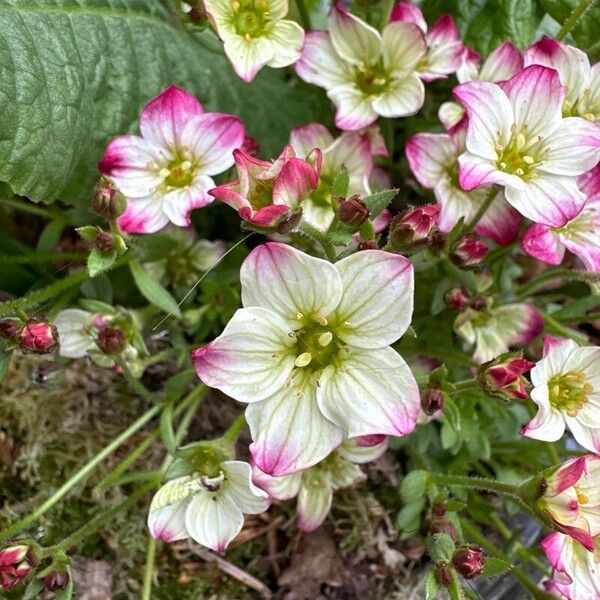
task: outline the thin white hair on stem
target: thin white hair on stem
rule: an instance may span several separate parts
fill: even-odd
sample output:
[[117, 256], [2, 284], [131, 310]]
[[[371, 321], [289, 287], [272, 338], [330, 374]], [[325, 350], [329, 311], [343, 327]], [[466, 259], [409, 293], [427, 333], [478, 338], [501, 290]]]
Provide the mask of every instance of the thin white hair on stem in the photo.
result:
[[[179, 308], [184, 303], [208, 274], [222, 262], [227, 255], [255, 234], [255, 232], [251, 232], [243, 238], [237, 242], [222, 255], [209, 270], [204, 273], [189, 290], [177, 305]], [[153, 327], [152, 331], [154, 331], [173, 315], [173, 313], [169, 313]]]

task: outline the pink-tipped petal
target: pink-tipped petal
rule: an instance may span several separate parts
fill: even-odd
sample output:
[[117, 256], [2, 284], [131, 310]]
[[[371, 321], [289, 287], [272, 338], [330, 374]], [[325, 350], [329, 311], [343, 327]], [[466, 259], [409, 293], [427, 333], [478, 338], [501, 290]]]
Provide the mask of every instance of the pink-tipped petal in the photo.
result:
[[427, 44], [421, 30], [415, 25], [411, 23], [401, 22], [395, 22], [386, 25], [382, 33], [383, 47], [383, 62], [385, 67], [391, 72], [392, 76], [399, 78], [408, 76], [416, 67], [418, 63], [427, 53]]
[[510, 42], [506, 41], [499, 45], [488, 57], [482, 65], [479, 75], [479, 79], [492, 82], [498, 82], [506, 80], [512, 77], [522, 70], [524, 61], [522, 53]]
[[268, 509], [270, 502], [267, 492], [256, 485], [253, 481], [252, 469], [247, 462], [237, 460], [221, 462], [221, 467], [227, 478], [226, 490], [225, 491], [240, 510], [246, 514], [260, 514]]
[[357, 131], [369, 126], [376, 121], [378, 114], [373, 108], [371, 98], [365, 95], [355, 87], [351, 86], [341, 86], [329, 90], [328, 95], [336, 107], [335, 123], [337, 127], [343, 130]]
[[515, 185], [520, 189], [523, 185], [520, 179], [515, 176], [499, 170], [494, 162], [470, 152], [465, 152], [459, 156], [458, 160], [459, 164], [459, 169], [458, 178], [460, 187], [467, 192], [483, 186], [487, 186], [492, 184], [507, 185]]
[[297, 155], [301, 157], [305, 157], [315, 148], [326, 149], [334, 142], [334, 138], [326, 127], [319, 123], [312, 123], [307, 125], [296, 127], [293, 129], [290, 137], [290, 144], [294, 149]]
[[192, 185], [186, 188], [169, 192], [165, 195], [163, 203], [163, 211], [171, 222], [181, 227], [186, 227], [191, 225], [191, 212], [195, 209], [205, 207], [213, 201], [213, 197], [207, 192], [214, 187], [214, 181], [208, 176], [198, 175], [195, 179]]
[[161, 229], [168, 224], [169, 219], [163, 209], [163, 201], [159, 198], [153, 196], [146, 198], [139, 198], [129, 199], [126, 210], [118, 219], [119, 226], [122, 231], [128, 233], [153, 233]]
[[[518, 212], [507, 202], [503, 192], [500, 191], [486, 212], [480, 220], [475, 229], [477, 234], [489, 237], [497, 243], [501, 245], [509, 245], [518, 235], [521, 223], [521, 218]], [[486, 189], [486, 194], [490, 191]]]
[[294, 497], [298, 494], [302, 480], [302, 472], [300, 472], [289, 475], [278, 477], [273, 477], [263, 472], [255, 465], [253, 465], [253, 482], [268, 493], [270, 499], [276, 501], [283, 501], [288, 500]]
[[409, 165], [413, 173], [421, 185], [429, 189], [434, 188], [445, 173], [447, 166], [456, 160], [456, 148], [449, 135], [445, 134], [418, 133], [412, 136], [406, 143], [405, 150]]
[[[276, 179], [273, 191], [273, 202], [276, 204], [282, 204], [294, 209], [317, 187], [319, 180], [319, 176], [316, 169], [306, 161], [296, 158], [290, 158], [285, 164]], [[321, 162], [321, 151], [316, 149], [317, 157], [316, 161], [319, 166]]]
[[185, 524], [185, 515], [187, 507], [187, 502], [180, 502], [175, 504], [165, 506], [159, 509], [150, 512], [148, 516], [148, 525], [151, 536], [155, 539], [168, 543], [188, 538], [189, 536]]
[[224, 50], [236, 73], [245, 83], [250, 83], [254, 78], [260, 69], [273, 59], [275, 52], [275, 48], [272, 42], [263, 35], [248, 41], [244, 37], [237, 35], [231, 35], [226, 38], [224, 45]]
[[427, 25], [420, 8], [411, 2], [398, 2], [394, 7], [392, 11], [390, 20], [391, 22], [398, 21], [410, 22], [416, 24], [425, 34], [427, 31]]
[[259, 211], [254, 211], [249, 207], [241, 207], [238, 212], [240, 217], [244, 220], [262, 227], [274, 227], [290, 212], [290, 208], [285, 205], [271, 205], [258, 210]]
[[564, 257], [565, 247], [561, 242], [559, 237], [550, 226], [535, 224], [527, 229], [521, 241], [521, 248], [527, 254], [536, 258], [548, 264], [557, 265], [561, 263]]
[[333, 496], [332, 490], [330, 486], [325, 484], [320, 485], [302, 486], [298, 494], [297, 517], [296, 525], [300, 531], [307, 532], [313, 531], [319, 527], [325, 520], [331, 508]]

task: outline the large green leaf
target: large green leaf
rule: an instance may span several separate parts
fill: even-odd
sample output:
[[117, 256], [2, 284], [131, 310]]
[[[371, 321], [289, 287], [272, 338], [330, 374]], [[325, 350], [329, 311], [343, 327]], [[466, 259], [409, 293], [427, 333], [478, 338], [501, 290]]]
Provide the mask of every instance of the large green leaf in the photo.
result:
[[140, 107], [169, 84], [179, 85], [195, 93], [208, 109], [234, 113], [243, 118], [250, 134], [258, 138], [264, 156], [274, 156], [288, 137], [292, 126], [318, 119], [326, 104], [322, 94], [301, 84], [292, 85], [285, 81], [283, 71], [264, 69], [252, 84], [246, 85], [236, 77], [222, 52], [220, 42], [209, 32], [196, 36], [181, 26], [177, 16], [168, 11], [159, 0], [0, 0], [0, 104], [2, 111], [0, 122], [0, 182], [7, 182], [15, 193], [47, 202], [60, 198], [79, 205], [88, 203], [98, 161], [109, 138], [120, 133], [135, 131]]

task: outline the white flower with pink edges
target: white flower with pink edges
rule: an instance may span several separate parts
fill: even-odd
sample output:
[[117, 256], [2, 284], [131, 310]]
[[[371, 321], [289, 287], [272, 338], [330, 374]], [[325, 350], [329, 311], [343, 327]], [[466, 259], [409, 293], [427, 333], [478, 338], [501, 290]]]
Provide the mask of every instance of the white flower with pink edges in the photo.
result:
[[204, 207], [213, 200], [207, 191], [215, 186], [212, 176], [222, 173], [233, 164], [232, 151], [244, 142], [244, 126], [238, 118], [227, 114], [206, 112], [196, 98], [182, 89], [172, 86], [146, 105], [140, 114], [140, 135], [125, 135], [114, 138], [109, 144], [99, 165], [100, 172], [111, 179], [127, 199], [127, 209], [118, 219], [119, 228], [128, 233], [152, 233], [161, 229], [170, 222], [182, 227], [190, 225], [190, 214], [193, 209]]
[[200, 544], [221, 553], [243, 528], [244, 514], [260, 514], [268, 508], [270, 503], [267, 493], [252, 483], [252, 471], [249, 463], [234, 460], [221, 462], [215, 472], [205, 474], [199, 473], [174, 479], [164, 484], [153, 497], [148, 518], [148, 526], [152, 537], [168, 543], [183, 539], [191, 538]]
[[416, 68], [418, 74], [423, 81], [428, 82], [444, 78], [458, 70], [462, 63], [462, 58], [465, 48], [459, 37], [457, 26], [451, 15], [442, 15], [429, 29], [419, 7], [410, 2], [400, 2], [395, 5], [390, 18], [391, 22], [400, 21], [412, 23], [418, 26], [424, 35], [427, 46], [427, 53], [419, 62]]
[[294, 21], [284, 19], [288, 12], [288, 0], [204, 0], [204, 7], [210, 20], [224, 44], [224, 50], [237, 75], [246, 82], [252, 81], [260, 69], [266, 65], [273, 68], [281, 68], [291, 65], [300, 58], [304, 37], [304, 30]]
[[307, 532], [317, 529], [324, 521], [331, 508], [333, 497], [333, 493], [337, 490], [351, 487], [365, 480], [366, 476], [358, 465], [373, 461], [380, 457], [387, 450], [388, 441], [386, 436], [365, 436], [343, 442], [338, 449], [318, 464], [300, 472], [280, 477], [273, 477], [264, 473], [255, 467], [253, 471], [253, 481], [269, 494], [270, 499], [277, 501], [285, 501], [297, 496], [297, 516], [296, 525], [299, 530]]
[[[439, 229], [444, 232], [449, 232], [462, 217], [467, 224], [471, 221], [488, 196], [494, 189], [489, 185], [467, 192], [462, 189], [458, 183], [458, 158], [465, 150], [466, 118], [444, 134], [426, 133], [417, 133], [408, 140], [405, 151], [411, 170], [420, 184], [427, 189], [432, 189], [441, 209], [438, 222]], [[502, 191], [498, 190], [494, 200], [477, 224], [475, 231], [480, 235], [486, 236], [503, 245], [512, 242], [518, 233], [521, 219], [517, 211], [508, 204]]]
[[403, 436], [414, 430], [420, 407], [418, 386], [406, 362], [390, 346], [408, 329], [413, 309], [414, 279], [412, 264], [402, 256], [375, 250], [358, 252], [333, 264], [280, 243], [267, 243], [254, 249], [241, 266], [242, 309], [238, 310], [221, 335], [214, 341], [194, 351], [192, 357], [197, 374], [204, 383], [248, 405], [246, 415], [253, 441], [250, 448], [254, 464], [265, 473], [275, 476], [290, 474], [320, 462], [346, 438], [377, 434]]
[[562, 437], [567, 426], [576, 441], [589, 451], [600, 454], [600, 347], [592, 346], [578, 346], [573, 340], [546, 336], [544, 340], [544, 356], [530, 372], [533, 386], [530, 397], [538, 405], [538, 412], [531, 422], [525, 426], [522, 432], [525, 436], [544, 441], [556, 441]]
[[453, 93], [463, 105], [469, 119], [466, 137], [466, 152], [459, 157], [459, 183], [462, 188], [469, 191], [484, 185], [497, 184], [503, 186], [507, 201], [525, 217], [535, 222], [559, 228], [582, 209], [586, 198], [577, 185], [577, 177], [594, 167], [600, 158], [600, 127], [580, 117], [562, 117], [562, 109], [565, 93], [556, 70], [533, 64], [508, 80], [499, 84], [481, 81], [472, 81], [456, 87]]
[[378, 117], [405, 117], [416, 113], [424, 103], [424, 86], [416, 72], [417, 65], [426, 54], [427, 47], [422, 31], [413, 23], [399, 21], [387, 24], [381, 33], [356, 16], [349, 13], [342, 4], [338, 3], [332, 8], [328, 22], [329, 32], [315, 31], [307, 33], [301, 59], [295, 65], [297, 73], [303, 80], [324, 88], [337, 109], [335, 119], [336, 126], [345, 130], [360, 130], [372, 124]]

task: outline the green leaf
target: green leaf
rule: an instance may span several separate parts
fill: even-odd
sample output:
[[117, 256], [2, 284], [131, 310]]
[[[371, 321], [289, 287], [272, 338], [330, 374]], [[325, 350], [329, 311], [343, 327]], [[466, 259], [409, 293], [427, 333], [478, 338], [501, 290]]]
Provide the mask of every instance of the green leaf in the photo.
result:
[[129, 263], [130, 270], [137, 287], [143, 296], [152, 304], [166, 312], [174, 315], [181, 319], [181, 311], [176, 301], [173, 297], [160, 283], [156, 281], [147, 273], [143, 269], [140, 263], [132, 260]]
[[332, 197], [335, 198], [342, 197], [346, 197], [348, 191], [349, 181], [349, 177], [347, 169], [343, 165], [341, 169], [337, 174], [334, 179], [332, 187]]
[[23, 593], [22, 600], [32, 600], [38, 598], [41, 591], [44, 587], [43, 580], [35, 578], [31, 580], [27, 586]]
[[420, 499], [407, 503], [398, 513], [396, 520], [396, 525], [399, 531], [413, 535], [419, 532], [421, 524], [421, 515], [423, 511], [425, 503], [425, 498], [420, 498]]
[[443, 560], [451, 560], [455, 550], [455, 542], [445, 533], [437, 533], [429, 538], [429, 547], [428, 549], [431, 559], [435, 562]]
[[433, 600], [438, 595], [441, 590], [441, 586], [438, 581], [434, 570], [429, 572], [429, 573], [425, 581], [425, 600]]
[[56, 247], [62, 234], [65, 224], [60, 220], [53, 220], [48, 223], [43, 230], [38, 240], [36, 248], [40, 252], [52, 252]]
[[575, 321], [585, 320], [588, 312], [600, 310], [600, 296], [586, 296], [577, 300], [576, 300], [565, 307], [557, 311], [552, 313], [552, 317], [561, 321], [567, 321], [571, 319]]
[[98, 300], [90, 299], [81, 299], [79, 303], [83, 309], [93, 313], [102, 313], [111, 315], [115, 314], [116, 310], [113, 306], [104, 302]]
[[444, 400], [443, 414], [445, 418], [455, 431], [458, 433], [462, 430], [461, 423], [461, 418], [460, 411], [458, 407], [454, 401], [447, 395]]
[[370, 213], [370, 218], [371, 220], [377, 217], [391, 202], [396, 196], [398, 192], [397, 188], [396, 189], [384, 190], [362, 199], [369, 209]]
[[425, 496], [427, 486], [430, 480], [430, 477], [428, 472], [424, 470], [413, 470], [406, 475], [403, 479], [400, 486], [400, 490], [403, 500], [408, 503]]
[[10, 351], [6, 351], [0, 352], [0, 382], [2, 382], [8, 371], [13, 353], [11, 349]]
[[88, 256], [87, 265], [90, 277], [94, 278], [99, 274], [109, 269], [114, 263], [117, 257], [117, 250], [112, 250], [108, 252], [103, 252], [97, 248], [93, 248]]
[[90, 241], [94, 241], [97, 235], [100, 230], [97, 226], [91, 226], [83, 226], [76, 229], [76, 231], [83, 240]]
[[502, 558], [497, 557], [493, 556], [487, 556], [485, 562], [484, 570], [483, 571], [483, 575], [489, 577], [494, 577], [505, 573], [510, 570], [512, 566], [510, 562]]
[[176, 249], [180, 243], [179, 239], [171, 235], [159, 233], [156, 233], [150, 236], [136, 236], [129, 238], [131, 251], [137, 259], [143, 262], [153, 262], [164, 259]]
[[177, 444], [173, 424], [173, 402], [169, 402], [164, 408], [160, 416], [160, 427], [159, 427], [161, 438], [165, 447], [170, 454], [175, 455], [177, 448]]
[[179, 16], [167, 8], [169, 3], [151, 0], [0, 0], [0, 63], [2, 67], [0, 94], [3, 111], [0, 123], [0, 182], [7, 182], [14, 192], [38, 201], [50, 202], [58, 198], [83, 206], [89, 204], [92, 187], [98, 175], [96, 166], [109, 139], [115, 135], [135, 131], [140, 108], [169, 85], [178, 85], [196, 94], [207, 109], [236, 114], [246, 121], [248, 133], [256, 138], [265, 157], [275, 157], [286, 142], [293, 126], [330, 118], [330, 106], [323, 91], [300, 82], [287, 83], [285, 70], [263, 69], [252, 84], [245, 84], [234, 73], [222, 50], [222, 43], [209, 31], [194, 35], [182, 26]]

